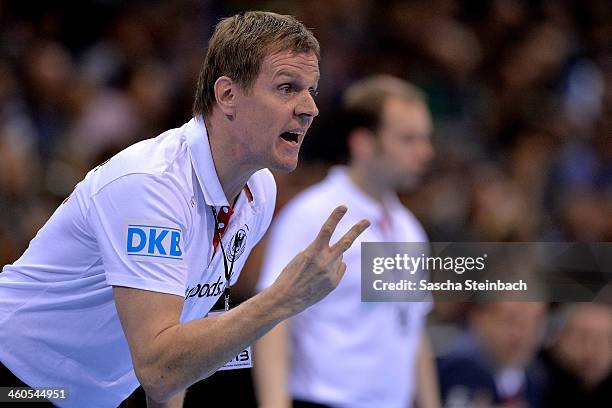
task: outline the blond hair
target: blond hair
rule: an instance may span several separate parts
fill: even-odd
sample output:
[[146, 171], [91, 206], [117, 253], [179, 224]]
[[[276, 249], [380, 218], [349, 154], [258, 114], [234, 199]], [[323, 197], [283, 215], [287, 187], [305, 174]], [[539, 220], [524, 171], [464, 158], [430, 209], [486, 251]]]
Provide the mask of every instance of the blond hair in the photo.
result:
[[260, 72], [261, 66], [265, 56], [272, 52], [283, 51], [287, 50], [298, 53], [305, 53], [312, 52], [320, 60], [320, 50], [318, 42], [312, 33], [300, 22], [292, 16], [260, 11], [249, 11], [223, 19], [216, 25], [215, 30], [209, 42], [207, 53], [200, 72], [197, 87], [193, 109], [194, 116], [211, 114], [215, 102], [214, 85], [217, 79], [222, 76], [227, 76], [238, 83], [245, 90], [249, 90]]

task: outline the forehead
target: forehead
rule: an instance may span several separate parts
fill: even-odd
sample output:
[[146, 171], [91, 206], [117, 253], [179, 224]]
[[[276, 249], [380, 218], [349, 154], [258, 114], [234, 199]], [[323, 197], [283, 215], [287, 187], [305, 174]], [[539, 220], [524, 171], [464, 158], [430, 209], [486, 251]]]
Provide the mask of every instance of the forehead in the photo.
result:
[[384, 102], [383, 107], [382, 119], [385, 125], [395, 127], [407, 128], [419, 133], [428, 133], [432, 131], [432, 125], [430, 113], [425, 103], [418, 100], [412, 100], [395, 96], [391, 96]]
[[497, 302], [494, 304], [492, 304], [490, 310], [500, 315], [516, 316], [529, 317], [535, 317], [540, 315], [545, 309], [544, 303], [534, 302], [515, 302], [507, 301], [505, 302]]
[[273, 78], [281, 76], [286, 76], [303, 77], [308, 80], [317, 82], [320, 76], [318, 59], [314, 53], [310, 52], [302, 53], [298, 53], [288, 50], [270, 52], [263, 60], [261, 72], [262, 76]]
[[583, 328], [596, 329], [594, 330], [601, 329], [606, 330], [612, 334], [612, 312], [607, 306], [592, 305], [588, 304], [579, 306], [570, 319], [567, 327], [585, 329]]

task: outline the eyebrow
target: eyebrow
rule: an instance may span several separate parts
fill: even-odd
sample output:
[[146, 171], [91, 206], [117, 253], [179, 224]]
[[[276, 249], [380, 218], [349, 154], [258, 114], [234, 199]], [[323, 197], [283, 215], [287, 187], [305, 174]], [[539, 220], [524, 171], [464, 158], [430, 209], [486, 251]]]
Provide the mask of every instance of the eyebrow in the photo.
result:
[[282, 69], [275, 74], [274, 77], [287, 76], [292, 78], [296, 78], [298, 76], [291, 71], [286, 69]]

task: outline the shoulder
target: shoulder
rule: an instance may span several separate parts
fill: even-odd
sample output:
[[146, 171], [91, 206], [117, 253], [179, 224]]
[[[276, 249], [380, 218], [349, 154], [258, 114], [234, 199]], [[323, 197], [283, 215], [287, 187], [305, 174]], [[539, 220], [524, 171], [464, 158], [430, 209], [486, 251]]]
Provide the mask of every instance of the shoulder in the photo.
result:
[[447, 394], [453, 386], [460, 384], [471, 390], [482, 388], [487, 388], [494, 389], [494, 373], [490, 365], [483, 356], [482, 350], [473, 335], [469, 334], [463, 334], [456, 339], [454, 344], [449, 352], [438, 359], [438, 368], [440, 375], [441, 386], [443, 394]]
[[438, 359], [438, 367], [442, 394], [446, 396], [450, 393], [455, 386], [462, 385], [472, 392], [476, 390], [486, 389], [495, 390], [495, 386], [493, 372], [476, 358], [466, 355], [454, 355], [452, 356], [446, 356]]
[[340, 199], [335, 197], [327, 182], [324, 180], [307, 188], [288, 201], [286, 205], [280, 210], [274, 222], [276, 232], [281, 235], [286, 234], [286, 228], [289, 227], [293, 234], [299, 231], [304, 234], [309, 235], [316, 234], [322, 223], [336, 206], [342, 204]]
[[394, 214], [399, 220], [403, 230], [404, 235], [408, 238], [406, 241], [417, 242], [426, 242], [429, 240], [426, 232], [422, 224], [410, 210], [398, 201], [396, 206], [394, 206]]
[[[85, 179], [90, 185], [90, 193], [94, 194], [109, 184], [119, 179], [155, 179], [179, 182], [188, 182], [186, 175], [188, 173], [185, 167], [189, 165], [189, 158], [183, 128], [169, 130], [154, 138], [145, 140], [132, 145], [117, 154], [88, 173]], [[143, 177], [125, 177], [139, 175]]]
[[487, 378], [492, 376], [492, 369], [487, 359], [484, 357], [482, 347], [472, 333], [463, 333], [457, 337], [450, 349], [446, 354], [439, 358], [439, 369], [442, 374], [453, 376], [453, 374], [470, 372], [473, 378]]
[[85, 178], [77, 187], [78, 194], [85, 209], [88, 209], [92, 200], [109, 206], [118, 205], [127, 206], [127, 204], [147, 207], [164, 205], [183, 209], [188, 208], [187, 204], [190, 200], [192, 188], [192, 180], [189, 176], [190, 172], [189, 156], [181, 129], [174, 129], [161, 134], [155, 138], [146, 140], [132, 145], [90, 171]]
[[107, 183], [84, 200], [87, 205], [87, 209], [94, 207], [99, 216], [104, 219], [122, 217], [129, 221], [128, 218], [149, 221], [163, 219], [181, 227], [188, 229], [194, 216], [190, 203], [190, 196], [179, 182], [178, 184], [169, 173], [157, 174], [132, 173], [116, 178]]
[[338, 196], [334, 192], [327, 180], [324, 180], [312, 185], [299, 193], [288, 202], [283, 211], [288, 213], [297, 212], [310, 216], [314, 216], [329, 209], [335, 208], [336, 204], [339, 205], [343, 200]]

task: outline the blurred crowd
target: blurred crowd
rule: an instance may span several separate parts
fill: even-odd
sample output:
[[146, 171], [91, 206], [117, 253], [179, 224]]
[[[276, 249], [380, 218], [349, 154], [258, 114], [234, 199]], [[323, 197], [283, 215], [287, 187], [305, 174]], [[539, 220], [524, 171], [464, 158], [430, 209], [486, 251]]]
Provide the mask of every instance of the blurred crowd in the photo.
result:
[[[425, 90], [434, 118], [436, 159], [424, 187], [402, 198], [426, 227], [431, 241], [612, 241], [612, 3], [608, 0], [401, 0], [207, 1], [133, 1], [105, 0], [37, 2], [0, 0], [0, 260], [3, 265], [15, 260], [45, 221], [87, 171], [128, 145], [185, 123], [190, 117], [197, 76], [213, 26], [219, 18], [247, 9], [263, 9], [295, 15], [316, 33], [322, 48], [320, 94], [317, 101], [321, 113], [305, 141], [302, 163], [293, 175], [277, 175], [279, 207], [301, 189], [323, 178], [328, 165], [341, 159], [344, 141], [335, 136], [340, 92], [355, 80], [372, 73], [389, 73], [408, 80]], [[520, 361], [509, 366], [531, 367], [536, 362], [546, 365], [561, 389], [596, 390], [604, 384], [610, 398], [612, 357], [612, 325], [609, 308], [585, 305], [540, 306], [501, 304], [438, 307], [432, 320], [437, 321], [433, 338], [441, 358], [442, 389], [458, 402], [466, 396], [445, 380], [457, 370], [451, 357], [491, 355], [495, 361]], [[502, 381], [510, 391], [527, 383], [509, 371]], [[246, 297], [257, 275], [246, 271], [241, 283]], [[515, 314], [526, 317], [520, 322], [507, 321]], [[526, 376], [539, 382], [536, 368]], [[545, 335], [536, 331], [549, 326], [553, 329]], [[536, 359], [536, 352], [545, 344], [545, 351]], [[482, 368], [476, 357], [474, 373]], [[249, 262], [256, 269], [257, 255]], [[530, 309], [509, 312], [510, 307]], [[513, 340], [515, 332], [526, 334]]]

